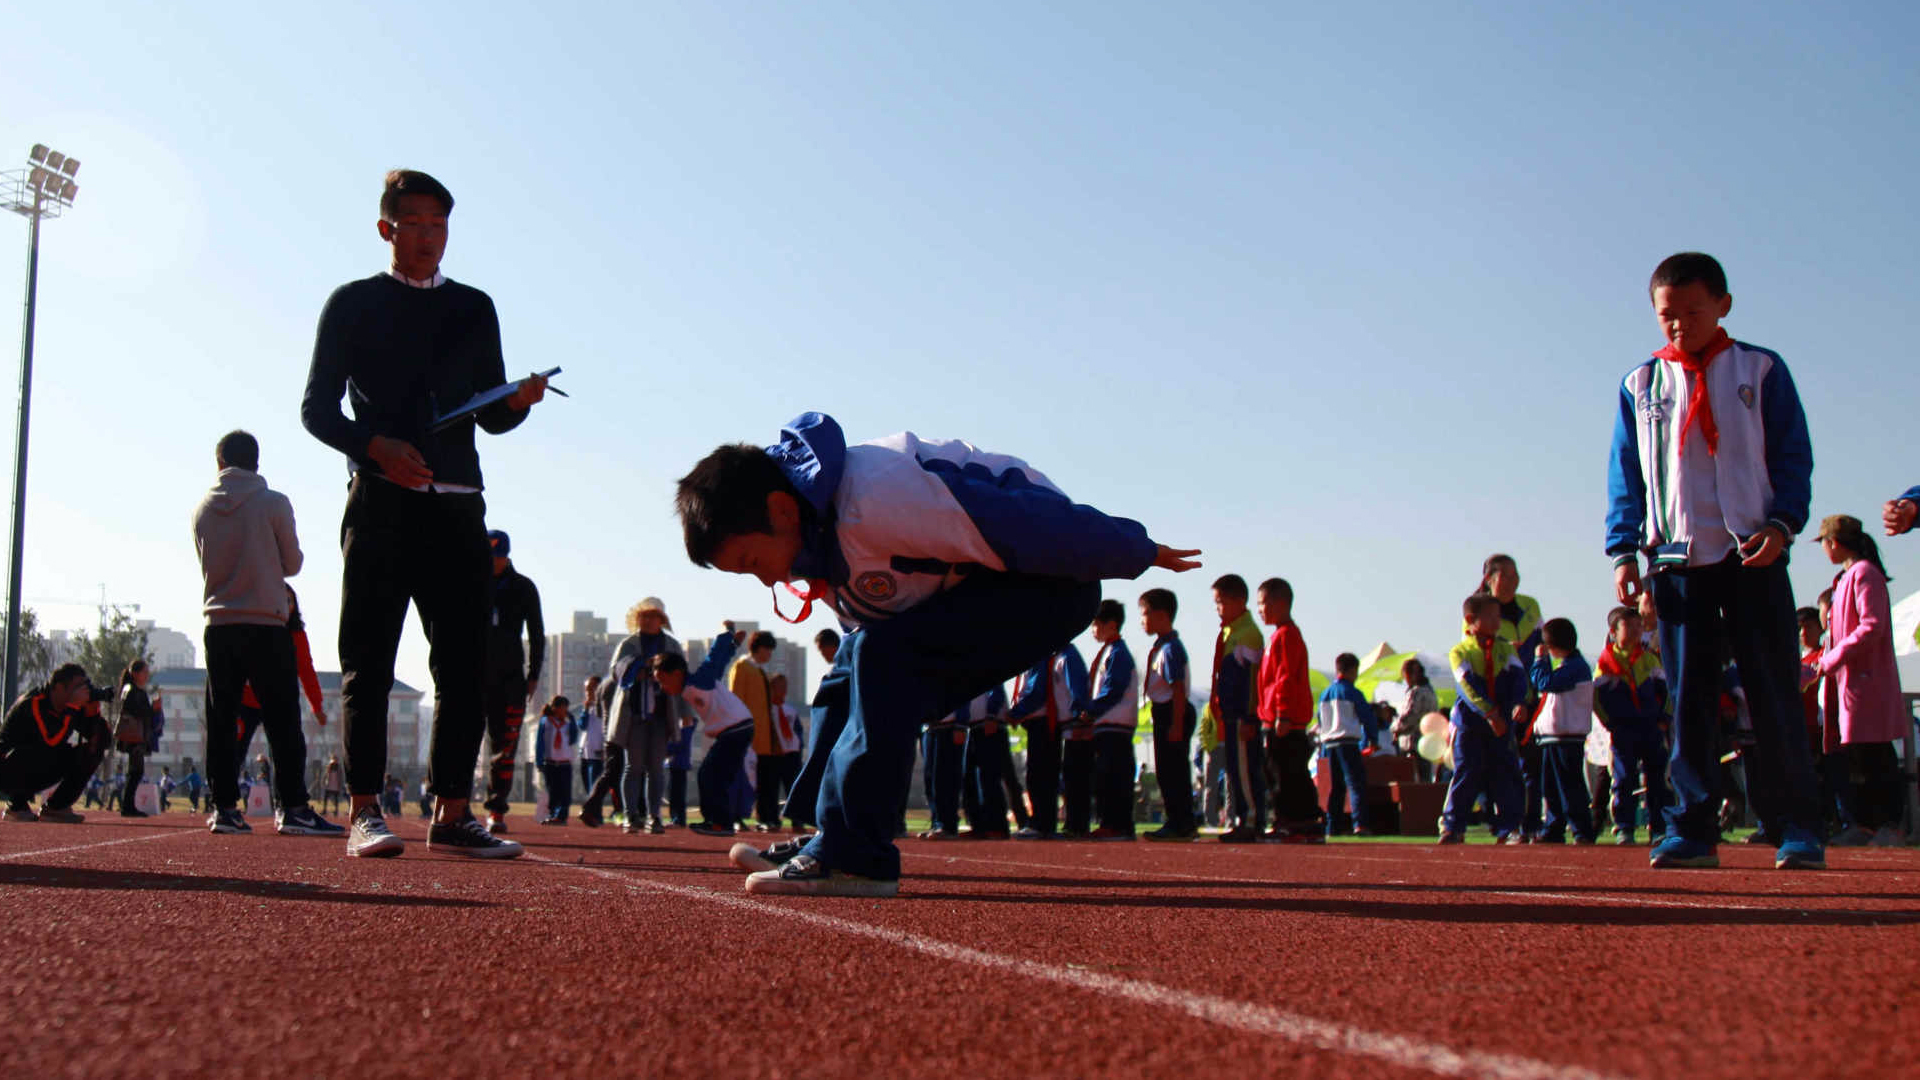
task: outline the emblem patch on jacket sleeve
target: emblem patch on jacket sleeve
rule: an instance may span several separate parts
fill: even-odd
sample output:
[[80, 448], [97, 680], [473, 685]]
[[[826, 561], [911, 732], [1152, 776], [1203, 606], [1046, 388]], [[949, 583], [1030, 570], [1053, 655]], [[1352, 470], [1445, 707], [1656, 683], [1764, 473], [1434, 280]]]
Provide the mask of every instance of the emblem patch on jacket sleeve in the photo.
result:
[[1755, 392], [1752, 384], [1741, 384], [1736, 390], [1737, 395], [1744, 405], [1751, 410], [1754, 406], [1755, 398]]
[[881, 603], [892, 599], [897, 593], [897, 582], [891, 573], [876, 570], [862, 573], [855, 578], [853, 585], [856, 592], [864, 599], [870, 602]]

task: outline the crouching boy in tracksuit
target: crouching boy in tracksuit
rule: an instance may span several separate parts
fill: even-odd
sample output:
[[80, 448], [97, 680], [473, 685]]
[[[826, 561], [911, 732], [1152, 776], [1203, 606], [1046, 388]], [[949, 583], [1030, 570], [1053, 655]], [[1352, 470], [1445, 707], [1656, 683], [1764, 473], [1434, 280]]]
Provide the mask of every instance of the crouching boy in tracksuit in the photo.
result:
[[966, 729], [966, 739], [963, 757], [962, 801], [972, 837], [976, 839], [1004, 839], [1008, 837], [1008, 803], [1003, 780], [1003, 765], [1010, 757], [1006, 724], [1008, 701], [1004, 688], [996, 683], [987, 693], [975, 697], [957, 712]]
[[1133, 811], [1136, 767], [1133, 740], [1138, 721], [1139, 676], [1129, 649], [1120, 634], [1126, 611], [1120, 602], [1109, 599], [1100, 603], [1092, 631], [1100, 646], [1090, 671], [1092, 694], [1086, 716], [1091, 729], [1094, 754], [1093, 790], [1099, 825], [1090, 836], [1096, 841], [1134, 840]]
[[1542, 625], [1542, 642], [1529, 673], [1532, 687], [1543, 696], [1532, 726], [1533, 739], [1541, 748], [1545, 817], [1538, 841], [1564, 844], [1570, 827], [1578, 844], [1593, 844], [1596, 837], [1582, 767], [1586, 739], [1592, 727], [1595, 687], [1591, 667], [1577, 650], [1577, 633], [1571, 621], [1555, 617]]
[[1367, 806], [1367, 776], [1362, 747], [1370, 742], [1367, 736], [1372, 729], [1373, 707], [1353, 683], [1359, 672], [1359, 659], [1352, 653], [1340, 653], [1335, 660], [1336, 679], [1320, 696], [1317, 703], [1322, 766], [1331, 770], [1331, 786], [1326, 805], [1326, 834], [1329, 839], [1338, 834], [1336, 822], [1343, 797], [1350, 806], [1352, 835], [1370, 835]]
[[[697, 773], [702, 820], [693, 824], [689, 830], [703, 835], [732, 836], [737, 815], [733, 799], [734, 787], [744, 775], [746, 755], [751, 747], [755, 721], [754, 713], [740, 698], [719, 682], [745, 636], [745, 631], [734, 631], [729, 621], [726, 631], [714, 638], [700, 667], [690, 674], [683, 654], [663, 651], [647, 659], [651, 677], [644, 686], [669, 698], [680, 697], [691, 704], [710, 743]], [[663, 707], [646, 709], [648, 715], [671, 716], [673, 711]], [[629, 804], [629, 815], [638, 815], [642, 810]]]
[[1611, 792], [1610, 811], [1616, 843], [1633, 845], [1640, 803], [1635, 789], [1645, 787], [1650, 840], [1657, 845], [1666, 835], [1665, 809], [1670, 801], [1665, 777], [1668, 752], [1664, 732], [1668, 694], [1667, 683], [1658, 655], [1643, 647], [1640, 616], [1634, 608], [1620, 605], [1609, 613], [1609, 642], [1600, 657], [1595, 683], [1594, 713], [1598, 722], [1606, 728], [1611, 748]]
[[1500, 636], [1500, 601], [1488, 592], [1477, 592], [1462, 604], [1469, 631], [1464, 639], [1450, 650], [1449, 659], [1461, 691], [1449, 718], [1455, 766], [1443, 811], [1441, 844], [1462, 844], [1468, 818], [1476, 800], [1485, 793], [1493, 806], [1492, 831], [1498, 843], [1517, 842], [1525, 787], [1514, 738], [1516, 727], [1526, 722], [1527, 674], [1521, 668], [1514, 646]]
[[[773, 446], [729, 445], [715, 450], [679, 481], [676, 502], [690, 558], [695, 564], [755, 576], [770, 587], [803, 580], [802, 598], [826, 601], [852, 629], [815, 698], [816, 747], [795, 789], [809, 790], [805, 771], [820, 770], [817, 835], [779, 866], [749, 875], [748, 891], [820, 895], [889, 896], [896, 895], [901, 861], [892, 840], [904, 761], [910, 760], [919, 722], [943, 715], [1068, 643], [1095, 615], [1102, 578], [1134, 578], [1152, 566], [1188, 570], [1192, 554], [1156, 545], [1141, 524], [1074, 503], [1037, 470], [1016, 458], [985, 452], [958, 440], [924, 440], [909, 432], [849, 447], [837, 422], [817, 412], [791, 420]], [[775, 861], [749, 849], [738, 860]]]

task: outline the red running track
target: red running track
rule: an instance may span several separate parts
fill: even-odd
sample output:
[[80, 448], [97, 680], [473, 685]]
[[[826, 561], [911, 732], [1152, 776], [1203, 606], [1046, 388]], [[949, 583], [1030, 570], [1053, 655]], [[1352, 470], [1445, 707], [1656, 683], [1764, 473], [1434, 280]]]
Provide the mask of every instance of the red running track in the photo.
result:
[[723, 855], [728, 843], [689, 835], [628, 837], [611, 830], [521, 828], [529, 858], [486, 865], [428, 854], [420, 823], [395, 823], [411, 846], [400, 860], [347, 860], [340, 840], [211, 836], [186, 814], [146, 821], [0, 825], [0, 966], [12, 1009], [4, 1058], [12, 1076], [726, 1075], [749, 1076], [1314, 1075], [1805, 1077], [1910, 1075], [1920, 1047], [1920, 851], [1837, 850], [1828, 873], [1775, 873], [1764, 850], [1724, 846], [1721, 871], [1647, 871], [1644, 848], [1337, 845], [1327, 847], [908, 841], [902, 898], [888, 902], [747, 897]]

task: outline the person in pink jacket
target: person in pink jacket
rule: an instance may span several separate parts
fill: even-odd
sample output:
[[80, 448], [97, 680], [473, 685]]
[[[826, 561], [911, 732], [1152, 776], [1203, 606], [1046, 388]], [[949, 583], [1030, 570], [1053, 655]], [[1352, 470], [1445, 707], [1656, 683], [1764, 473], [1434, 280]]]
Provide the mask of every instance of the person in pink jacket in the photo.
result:
[[1841, 754], [1845, 770], [1837, 786], [1846, 828], [1829, 843], [1834, 846], [1895, 846], [1905, 842], [1899, 830], [1903, 797], [1902, 777], [1893, 746], [1909, 722], [1903, 706], [1892, 635], [1888, 580], [1874, 540], [1865, 534], [1862, 521], [1846, 514], [1824, 518], [1816, 538], [1831, 561], [1843, 568], [1833, 587], [1828, 640], [1819, 663], [1819, 673], [1825, 680], [1824, 746], [1828, 754]]

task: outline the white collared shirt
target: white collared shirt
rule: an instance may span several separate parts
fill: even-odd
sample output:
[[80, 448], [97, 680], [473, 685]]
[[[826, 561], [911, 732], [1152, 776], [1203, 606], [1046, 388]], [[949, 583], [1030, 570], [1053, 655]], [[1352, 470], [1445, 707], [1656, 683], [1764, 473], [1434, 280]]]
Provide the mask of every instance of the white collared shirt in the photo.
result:
[[[402, 485], [382, 475], [382, 479], [417, 492], [460, 493], [472, 494], [479, 493], [481, 489], [472, 486], [431, 482], [419, 485]], [[413, 288], [428, 289], [441, 287], [447, 280], [443, 272], [436, 268], [434, 275], [429, 279], [414, 279], [400, 272], [397, 268], [389, 267], [386, 272], [391, 277]]]

